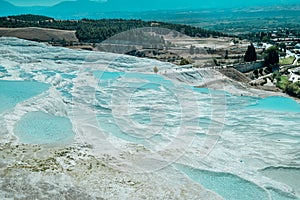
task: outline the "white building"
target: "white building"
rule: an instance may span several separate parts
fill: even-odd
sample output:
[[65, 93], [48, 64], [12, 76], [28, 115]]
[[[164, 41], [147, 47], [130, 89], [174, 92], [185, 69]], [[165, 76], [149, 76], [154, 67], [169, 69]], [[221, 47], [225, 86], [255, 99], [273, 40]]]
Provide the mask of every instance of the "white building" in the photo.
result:
[[300, 81], [300, 75], [299, 75], [292, 73], [291, 74], [291, 75], [289, 79], [289, 81], [295, 83]]

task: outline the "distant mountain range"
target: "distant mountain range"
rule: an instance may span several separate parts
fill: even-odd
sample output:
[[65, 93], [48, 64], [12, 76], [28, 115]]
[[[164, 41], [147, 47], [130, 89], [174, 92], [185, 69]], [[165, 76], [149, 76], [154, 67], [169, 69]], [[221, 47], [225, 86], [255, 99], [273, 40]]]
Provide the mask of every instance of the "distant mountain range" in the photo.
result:
[[51, 16], [55, 18], [66, 19], [93, 18], [129, 17], [138, 18], [136, 13], [133, 15], [129, 13], [135, 13], [147, 11], [161, 10], [182, 10], [209, 9], [213, 8], [217, 9], [238, 8], [243, 8], [251, 6], [276, 6], [293, 5], [291, 4], [300, 5], [299, 0], [280, 0], [282, 1], [266, 0], [263, 1], [259, 0], [246, 1], [226, 0], [203, 1], [197, 0], [114, 0], [100, 1], [102, 0], [94, 1], [88, 0], [66, 1], [57, 4], [53, 6], [32, 6], [28, 7], [24, 6], [16, 6], [4, 0], [0, 0], [0, 15], [4, 16], [22, 14], [34, 14]]

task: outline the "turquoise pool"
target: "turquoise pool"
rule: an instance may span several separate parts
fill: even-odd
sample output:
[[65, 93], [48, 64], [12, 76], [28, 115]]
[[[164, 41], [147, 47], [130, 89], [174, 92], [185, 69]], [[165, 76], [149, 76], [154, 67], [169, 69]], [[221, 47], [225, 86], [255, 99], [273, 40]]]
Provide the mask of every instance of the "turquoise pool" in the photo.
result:
[[174, 164], [175, 168], [183, 173], [193, 180], [197, 182], [206, 188], [213, 191], [217, 193], [221, 196], [226, 200], [258, 200], [256, 199], [263, 200], [295, 200], [299, 199], [296, 196], [289, 193], [286, 193], [278, 189], [272, 188], [268, 188], [264, 189], [255, 184], [251, 182], [241, 178], [238, 176], [228, 173], [215, 172], [203, 170], [198, 169], [183, 165]]
[[223, 173], [201, 170], [182, 165], [177, 165], [176, 163], [175, 167], [183, 173], [193, 180], [197, 182], [206, 188], [213, 191], [217, 193], [221, 196], [226, 200], [269, 200], [268, 194], [265, 190], [251, 182], [250, 182], [235, 175], [227, 173]]
[[259, 99], [257, 99], [257, 103], [248, 107], [249, 109], [264, 110], [276, 111], [283, 112], [300, 112], [300, 104], [293, 100], [294, 99], [284, 97], [276, 96], [272, 96], [274, 97], [270, 97]]
[[[150, 149], [152, 147], [147, 143], [160, 137], [162, 141], [167, 141], [168, 137], [165, 133], [171, 132], [167, 130], [171, 127], [179, 128], [179, 119], [181, 112], [179, 107], [172, 107], [172, 104], [179, 104], [177, 97], [172, 91], [175, 87], [173, 83], [159, 75], [153, 74], [132, 73], [95, 71], [93, 74], [99, 81], [98, 85], [100, 89], [96, 93], [96, 106], [98, 113], [97, 118], [100, 128], [106, 133], [127, 141], [133, 143], [142, 144]], [[121, 104], [128, 93], [129, 95], [125, 102], [128, 112], [123, 113], [127, 115], [121, 117], [121, 124], [116, 121], [116, 117], [113, 112], [113, 106]], [[151, 131], [153, 128], [153, 134], [144, 137], [143, 132]], [[126, 131], [126, 127], [124, 128], [129, 122], [133, 132]], [[154, 131], [160, 126], [162, 127], [160, 131], [156, 132]], [[162, 105], [159, 107], [153, 107], [153, 105]], [[158, 114], [157, 118], [152, 116], [152, 115]], [[161, 119], [159, 115], [164, 115]], [[174, 122], [174, 118], [178, 120]], [[138, 135], [134, 134], [138, 131]], [[127, 118], [129, 121], [125, 122]], [[151, 104], [147, 103], [151, 101]]]
[[12, 108], [17, 104], [24, 101], [29, 99], [46, 91], [49, 89], [50, 85], [44, 83], [29, 81], [12, 81], [0, 80], [0, 113], [1, 113]]
[[14, 128], [14, 131], [16, 135], [22, 143], [31, 144], [62, 144], [69, 143], [73, 140], [75, 135], [72, 130], [72, 125], [69, 119], [64, 117], [60, 117], [52, 115], [42, 112], [30, 112], [23, 116], [20, 121], [17, 122]]

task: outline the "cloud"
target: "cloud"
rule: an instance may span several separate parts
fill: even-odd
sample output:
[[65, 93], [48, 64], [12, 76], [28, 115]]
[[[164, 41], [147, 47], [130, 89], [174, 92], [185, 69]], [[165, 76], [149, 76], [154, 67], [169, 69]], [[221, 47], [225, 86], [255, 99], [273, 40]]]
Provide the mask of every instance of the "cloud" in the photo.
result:
[[8, 2], [13, 4], [17, 6], [51, 6], [64, 1], [65, 0], [49, 0], [45, 1], [37, 0], [5, 0]]

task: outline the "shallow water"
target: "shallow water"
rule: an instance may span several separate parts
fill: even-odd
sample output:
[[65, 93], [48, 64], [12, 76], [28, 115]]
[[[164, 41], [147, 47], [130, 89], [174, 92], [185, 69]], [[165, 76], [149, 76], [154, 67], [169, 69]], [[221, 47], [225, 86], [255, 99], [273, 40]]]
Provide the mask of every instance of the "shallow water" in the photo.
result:
[[273, 167], [269, 168], [263, 169], [261, 173], [265, 176], [266, 176], [272, 179], [286, 184], [293, 188], [294, 192], [298, 194], [296, 195], [300, 195], [300, 169], [298, 168], [287, 168], [281, 167], [275, 168], [277, 167]]
[[288, 194], [290, 193], [285, 193], [281, 191], [271, 188], [269, 189], [268, 190], [268, 191], [270, 195], [272, 200], [297, 200], [298, 198], [294, 195]]
[[12, 108], [18, 103], [22, 102], [40, 94], [48, 90], [50, 86], [47, 84], [38, 82], [28, 81], [10, 81], [0, 80], [0, 113], [10, 109]]
[[273, 97], [269, 97], [257, 100], [257, 104], [249, 106], [250, 109], [259, 110], [268, 110], [286, 112], [300, 112], [300, 108], [299, 104], [295, 101], [293, 99], [284, 97], [275, 96]]
[[255, 200], [259, 199], [261, 200], [265, 200], [269, 199], [267, 193], [264, 189], [259, 187], [253, 183], [250, 182], [232, 174], [215, 172], [202, 170], [197, 169], [181, 165], [175, 165], [176, 168], [184, 173], [189, 177], [200, 184], [209, 189], [217, 193], [227, 200], [245, 199], [250, 200]]
[[[292, 99], [283, 97], [273, 97], [263, 98], [233, 95], [227, 92], [211, 90], [206, 88], [193, 88], [206, 76], [210, 77], [210, 71], [192, 71], [193, 78], [187, 73], [173, 72], [165, 76], [153, 73], [153, 66], [157, 66], [160, 71], [171, 70], [173, 65], [156, 61], [106, 53], [93, 53], [85, 51], [73, 51], [68, 49], [51, 47], [41, 44], [15, 39], [0, 39], [0, 51], [9, 51], [0, 57], [0, 77], [13, 81], [0, 80], [0, 115], [6, 111], [9, 114], [1, 117], [0, 132], [7, 132], [17, 137], [19, 143], [51, 145], [62, 143], [90, 144], [93, 148], [95, 156], [101, 156], [104, 152], [117, 159], [121, 155], [130, 155], [117, 163], [111, 163], [110, 159], [103, 161], [108, 167], [123, 166], [130, 166], [122, 170], [129, 172], [140, 168], [143, 173], [148, 170], [160, 176], [161, 170], [175, 162], [180, 164], [175, 166], [181, 173], [178, 178], [183, 180], [187, 177], [195, 183], [199, 184], [227, 199], [290, 199], [294, 199], [292, 189], [296, 190], [297, 182], [288, 181], [287, 177], [294, 177], [299, 173], [291, 168], [300, 165], [299, 149], [300, 139], [300, 105]], [[48, 93], [40, 97], [35, 101], [17, 105], [46, 91]], [[261, 170], [274, 166], [284, 166], [284, 173], [279, 170]], [[96, 176], [91, 175], [87, 181], [98, 181]], [[111, 146], [115, 152], [108, 151]]]
[[[233, 174], [216, 172], [204, 170], [197, 169], [190, 167], [182, 165], [175, 164], [174, 167], [179, 170], [185, 174], [190, 178], [205, 187], [217, 193], [227, 200], [245, 199], [250, 200], [254, 200], [258, 199], [262, 200], [264, 199], [279, 200], [294, 200], [299, 199], [293, 194], [288, 193], [272, 188], [268, 188], [264, 189], [253, 183]], [[289, 180], [298, 181], [297, 176], [293, 178]], [[296, 188], [298, 188], [298, 184], [291, 184]], [[286, 169], [287, 173], [294, 173]], [[296, 173], [293, 174], [296, 175]]]
[[19, 120], [15, 126], [14, 131], [16, 135], [22, 143], [31, 144], [64, 144], [71, 143], [74, 138], [74, 134], [72, 130], [72, 124], [68, 118], [55, 116], [42, 112], [30, 112], [25, 115]]
[[[99, 84], [98, 92], [96, 92], [96, 107], [99, 113], [97, 116], [100, 128], [108, 134], [112, 134], [116, 137], [126, 141], [144, 145], [149, 148], [155, 148], [148, 143], [158, 138], [162, 141], [168, 140], [171, 132], [169, 129], [176, 130], [180, 124], [174, 122], [178, 121], [176, 118], [180, 117], [181, 108], [174, 108], [172, 104], [178, 104], [178, 100], [172, 91], [173, 85], [171, 81], [165, 79], [158, 75], [137, 73], [107, 72], [97, 71], [93, 73], [99, 80], [98, 86]], [[120, 106], [126, 109], [120, 116], [119, 113], [113, 113], [112, 110], [119, 106]], [[161, 128], [161, 130], [157, 131], [156, 127]], [[154, 131], [148, 135], [145, 133]], [[150, 104], [145, 102], [152, 102]]]

